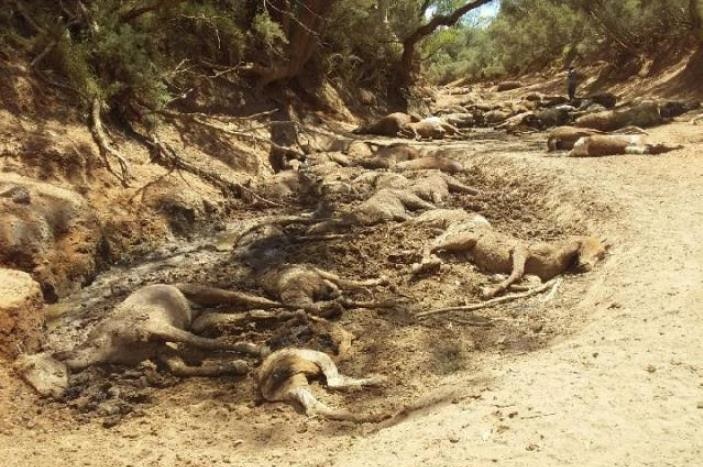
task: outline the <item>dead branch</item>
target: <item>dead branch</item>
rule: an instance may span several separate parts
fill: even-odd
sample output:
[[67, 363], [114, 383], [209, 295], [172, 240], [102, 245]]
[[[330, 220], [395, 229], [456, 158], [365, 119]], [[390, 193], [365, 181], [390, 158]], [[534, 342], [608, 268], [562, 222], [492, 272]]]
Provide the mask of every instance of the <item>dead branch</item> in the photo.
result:
[[418, 319], [423, 319], [433, 315], [457, 311], [471, 311], [486, 308], [524, 298], [527, 298], [544, 292], [558, 285], [561, 281], [560, 277], [549, 281], [539, 286], [525, 292], [502, 296], [479, 303], [461, 306], [442, 308], [423, 312], [416, 315]]
[[265, 219], [258, 223], [246, 229], [239, 234], [233, 243], [235, 249], [245, 236], [255, 231], [267, 226], [274, 225], [282, 226], [294, 224], [313, 224], [319, 222], [324, 219], [318, 219], [308, 215], [301, 216], [277, 216]]
[[357, 301], [346, 299], [341, 299], [341, 304], [347, 308], [360, 309], [390, 309], [395, 308], [401, 303], [397, 300], [390, 299], [379, 301], [374, 300], [370, 301]]
[[[93, 99], [91, 117], [91, 132], [95, 141], [99, 148], [100, 153], [104, 161], [109, 172], [116, 176], [121, 182], [123, 186], [127, 187], [131, 178], [128, 162], [117, 150], [113, 148], [109, 142], [102, 122], [101, 115], [102, 101], [97, 97]], [[119, 175], [113, 171], [108, 156], [112, 156], [118, 160], [120, 166], [121, 174]]]
[[251, 198], [271, 207], [284, 207], [283, 205], [269, 200], [259, 195], [252, 190], [239, 183], [229, 181], [215, 172], [208, 171], [186, 161], [167, 143], [161, 141], [154, 132], [148, 137], [144, 137], [144, 140], [150, 148], [152, 161], [169, 169], [170, 173], [174, 170], [182, 170], [192, 174], [204, 180], [223, 191], [225, 194], [230, 193], [239, 198], [244, 198], [244, 193]]
[[260, 143], [269, 145], [271, 148], [291, 154], [300, 159], [304, 159], [306, 156], [305, 154], [292, 148], [279, 145], [267, 138], [256, 135], [250, 132], [229, 129], [207, 122], [202, 118], [209, 118], [207, 114], [193, 113], [178, 113], [178, 112], [162, 110], [158, 112], [168, 117], [175, 118], [184, 119], [218, 132], [239, 138], [248, 139]]
[[343, 239], [347, 239], [352, 236], [348, 234], [327, 234], [325, 235], [305, 235], [293, 237], [291, 240], [294, 243], [299, 243], [321, 241], [327, 241]]
[[58, 44], [58, 40], [54, 39], [48, 43], [46, 47], [30, 62], [30, 67], [34, 68], [34, 67], [46, 57]]

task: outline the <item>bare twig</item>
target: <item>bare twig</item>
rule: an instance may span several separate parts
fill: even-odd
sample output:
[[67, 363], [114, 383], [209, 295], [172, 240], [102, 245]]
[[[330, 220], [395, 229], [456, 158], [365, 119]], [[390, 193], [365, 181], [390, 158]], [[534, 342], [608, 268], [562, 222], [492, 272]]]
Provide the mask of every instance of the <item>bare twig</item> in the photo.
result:
[[469, 305], [443, 308], [423, 312], [416, 315], [420, 320], [433, 315], [457, 311], [471, 311], [491, 307], [499, 304], [533, 296], [544, 292], [558, 285], [561, 281], [560, 277], [549, 281], [528, 291], [499, 297], [482, 302]]

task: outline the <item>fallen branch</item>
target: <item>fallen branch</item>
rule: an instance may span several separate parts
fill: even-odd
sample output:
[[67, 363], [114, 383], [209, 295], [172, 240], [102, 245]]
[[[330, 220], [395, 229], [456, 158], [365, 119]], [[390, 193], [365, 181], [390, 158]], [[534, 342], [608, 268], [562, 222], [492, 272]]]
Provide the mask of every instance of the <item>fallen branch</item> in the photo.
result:
[[184, 160], [176, 152], [169, 144], [161, 141], [154, 133], [145, 140], [151, 146], [151, 150], [152, 161], [167, 168], [172, 172], [175, 169], [182, 170], [201, 178], [221, 190], [226, 194], [231, 193], [240, 198], [246, 193], [253, 198], [267, 205], [274, 207], [284, 207], [280, 204], [269, 200], [262, 197], [250, 189], [245, 187], [239, 183], [229, 181], [218, 174], [201, 168]]
[[58, 44], [58, 40], [51, 40], [48, 44], [43, 50], [43, 51], [36, 56], [30, 63], [30, 67], [34, 68], [34, 67], [46, 57]]
[[290, 241], [294, 243], [299, 243], [321, 241], [326, 241], [344, 239], [350, 238], [350, 234], [325, 234], [321, 235], [305, 235], [293, 237]]
[[260, 143], [269, 145], [272, 148], [292, 155], [299, 159], [305, 159], [306, 154], [289, 147], [279, 145], [275, 143], [268, 138], [262, 137], [250, 132], [229, 129], [208, 122], [202, 119], [210, 117], [205, 114], [197, 113], [182, 113], [166, 110], [162, 110], [158, 112], [170, 118], [175, 118], [184, 119], [204, 127], [221, 133], [239, 138], [248, 139]]
[[[127, 187], [131, 176], [128, 162], [117, 150], [113, 148], [109, 142], [102, 123], [101, 114], [102, 103], [99, 98], [94, 98], [92, 103], [91, 122], [91, 132], [95, 141], [99, 148], [100, 153], [104, 161], [109, 172], [116, 176], [121, 182], [123, 186]], [[108, 156], [112, 156], [118, 160], [121, 172], [119, 176], [112, 168]]]
[[457, 311], [471, 311], [491, 307], [500, 304], [509, 302], [523, 298], [527, 298], [544, 292], [557, 285], [561, 282], [561, 278], [555, 278], [539, 286], [525, 292], [502, 296], [479, 303], [469, 305], [443, 308], [428, 311], [417, 314], [417, 318], [422, 319], [433, 315]]
[[237, 237], [233, 243], [233, 247], [236, 248], [245, 236], [261, 228], [271, 225], [276, 225], [283, 226], [293, 224], [310, 224], [319, 222], [325, 219], [318, 219], [308, 215], [304, 215], [302, 216], [298, 215], [296, 216], [278, 216], [266, 219], [242, 231]]
[[398, 306], [402, 303], [392, 299], [380, 301], [356, 301], [347, 299], [343, 299], [339, 302], [347, 308], [368, 309], [391, 309]]

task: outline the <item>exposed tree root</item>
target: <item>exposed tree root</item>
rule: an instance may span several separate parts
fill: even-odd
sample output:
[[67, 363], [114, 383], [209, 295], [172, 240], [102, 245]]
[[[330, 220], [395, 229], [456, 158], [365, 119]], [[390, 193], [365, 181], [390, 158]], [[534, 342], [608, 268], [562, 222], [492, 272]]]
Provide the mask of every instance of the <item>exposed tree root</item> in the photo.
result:
[[[94, 98], [92, 102], [91, 121], [91, 132], [95, 141], [99, 148], [100, 153], [104, 161], [109, 172], [117, 177], [125, 187], [129, 186], [129, 181], [132, 177], [130, 173], [128, 162], [109, 142], [102, 123], [101, 114], [102, 103], [100, 99]], [[109, 156], [116, 158], [120, 166], [120, 175], [113, 170], [109, 160]]]
[[443, 308], [439, 309], [431, 310], [417, 314], [417, 318], [423, 319], [433, 315], [457, 311], [471, 311], [491, 307], [499, 304], [533, 296], [544, 292], [556, 286], [561, 282], [561, 278], [556, 278], [525, 292], [502, 296], [479, 303], [469, 305]]

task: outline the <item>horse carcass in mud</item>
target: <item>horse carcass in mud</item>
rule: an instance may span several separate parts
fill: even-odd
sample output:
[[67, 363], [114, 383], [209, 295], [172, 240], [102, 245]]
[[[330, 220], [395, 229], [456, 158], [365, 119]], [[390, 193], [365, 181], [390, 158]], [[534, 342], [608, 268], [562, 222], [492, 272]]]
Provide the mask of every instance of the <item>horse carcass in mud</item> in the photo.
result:
[[196, 285], [184, 284], [174, 285], [157, 284], [143, 287], [132, 293], [89, 333], [85, 341], [72, 350], [51, 355], [45, 354], [21, 356], [16, 363], [17, 370], [39, 391], [44, 387], [51, 387], [50, 394], [57, 395], [62, 392], [58, 386], [63, 379], [57, 379], [57, 368], [64, 367], [71, 372], [78, 372], [90, 366], [109, 363], [133, 366], [147, 359], [157, 359], [165, 363], [173, 373], [182, 376], [197, 376], [216, 375], [228, 373], [241, 374], [249, 371], [246, 362], [237, 360], [223, 364], [211, 364], [205, 363], [201, 366], [188, 366], [168, 343], [180, 343], [207, 350], [232, 351], [260, 357], [262, 349], [248, 342], [232, 342], [201, 337], [190, 332], [190, 326], [198, 314], [189, 304], [189, 299], [204, 305], [222, 304], [227, 303], [245, 307], [269, 308], [283, 306], [279, 303], [256, 296]]
[[379, 386], [385, 382], [386, 378], [374, 375], [361, 378], [354, 378], [340, 374], [333, 360], [325, 353], [308, 349], [283, 349], [272, 354], [265, 359], [257, 373], [257, 377], [259, 389], [264, 399], [271, 402], [279, 401], [299, 404], [304, 410], [307, 415], [318, 415], [328, 419], [361, 422], [374, 422], [389, 417], [383, 414], [361, 414], [343, 409], [332, 408], [318, 400], [310, 390], [308, 378], [317, 378], [323, 376], [327, 387], [331, 389], [357, 389], [372, 386]]
[[475, 218], [449, 227], [446, 232], [432, 241], [423, 254], [422, 262], [414, 266], [413, 273], [420, 274], [429, 271], [436, 271], [441, 261], [434, 255], [439, 252], [455, 253], [460, 252], [471, 252], [473, 262], [482, 272], [508, 274], [508, 278], [496, 286], [484, 289], [483, 294], [487, 299], [503, 292], [526, 275], [534, 275], [546, 281], [567, 271], [573, 267], [579, 270], [588, 271], [604, 256], [606, 249], [604, 243], [599, 238], [582, 236], [555, 242], [527, 242], [496, 231], [486, 222]]
[[397, 136], [408, 124], [419, 121], [419, 118], [400, 112], [395, 112], [381, 118], [370, 124], [361, 126], [352, 131], [353, 133], [360, 134], [368, 134], [393, 137], [391, 136]]

